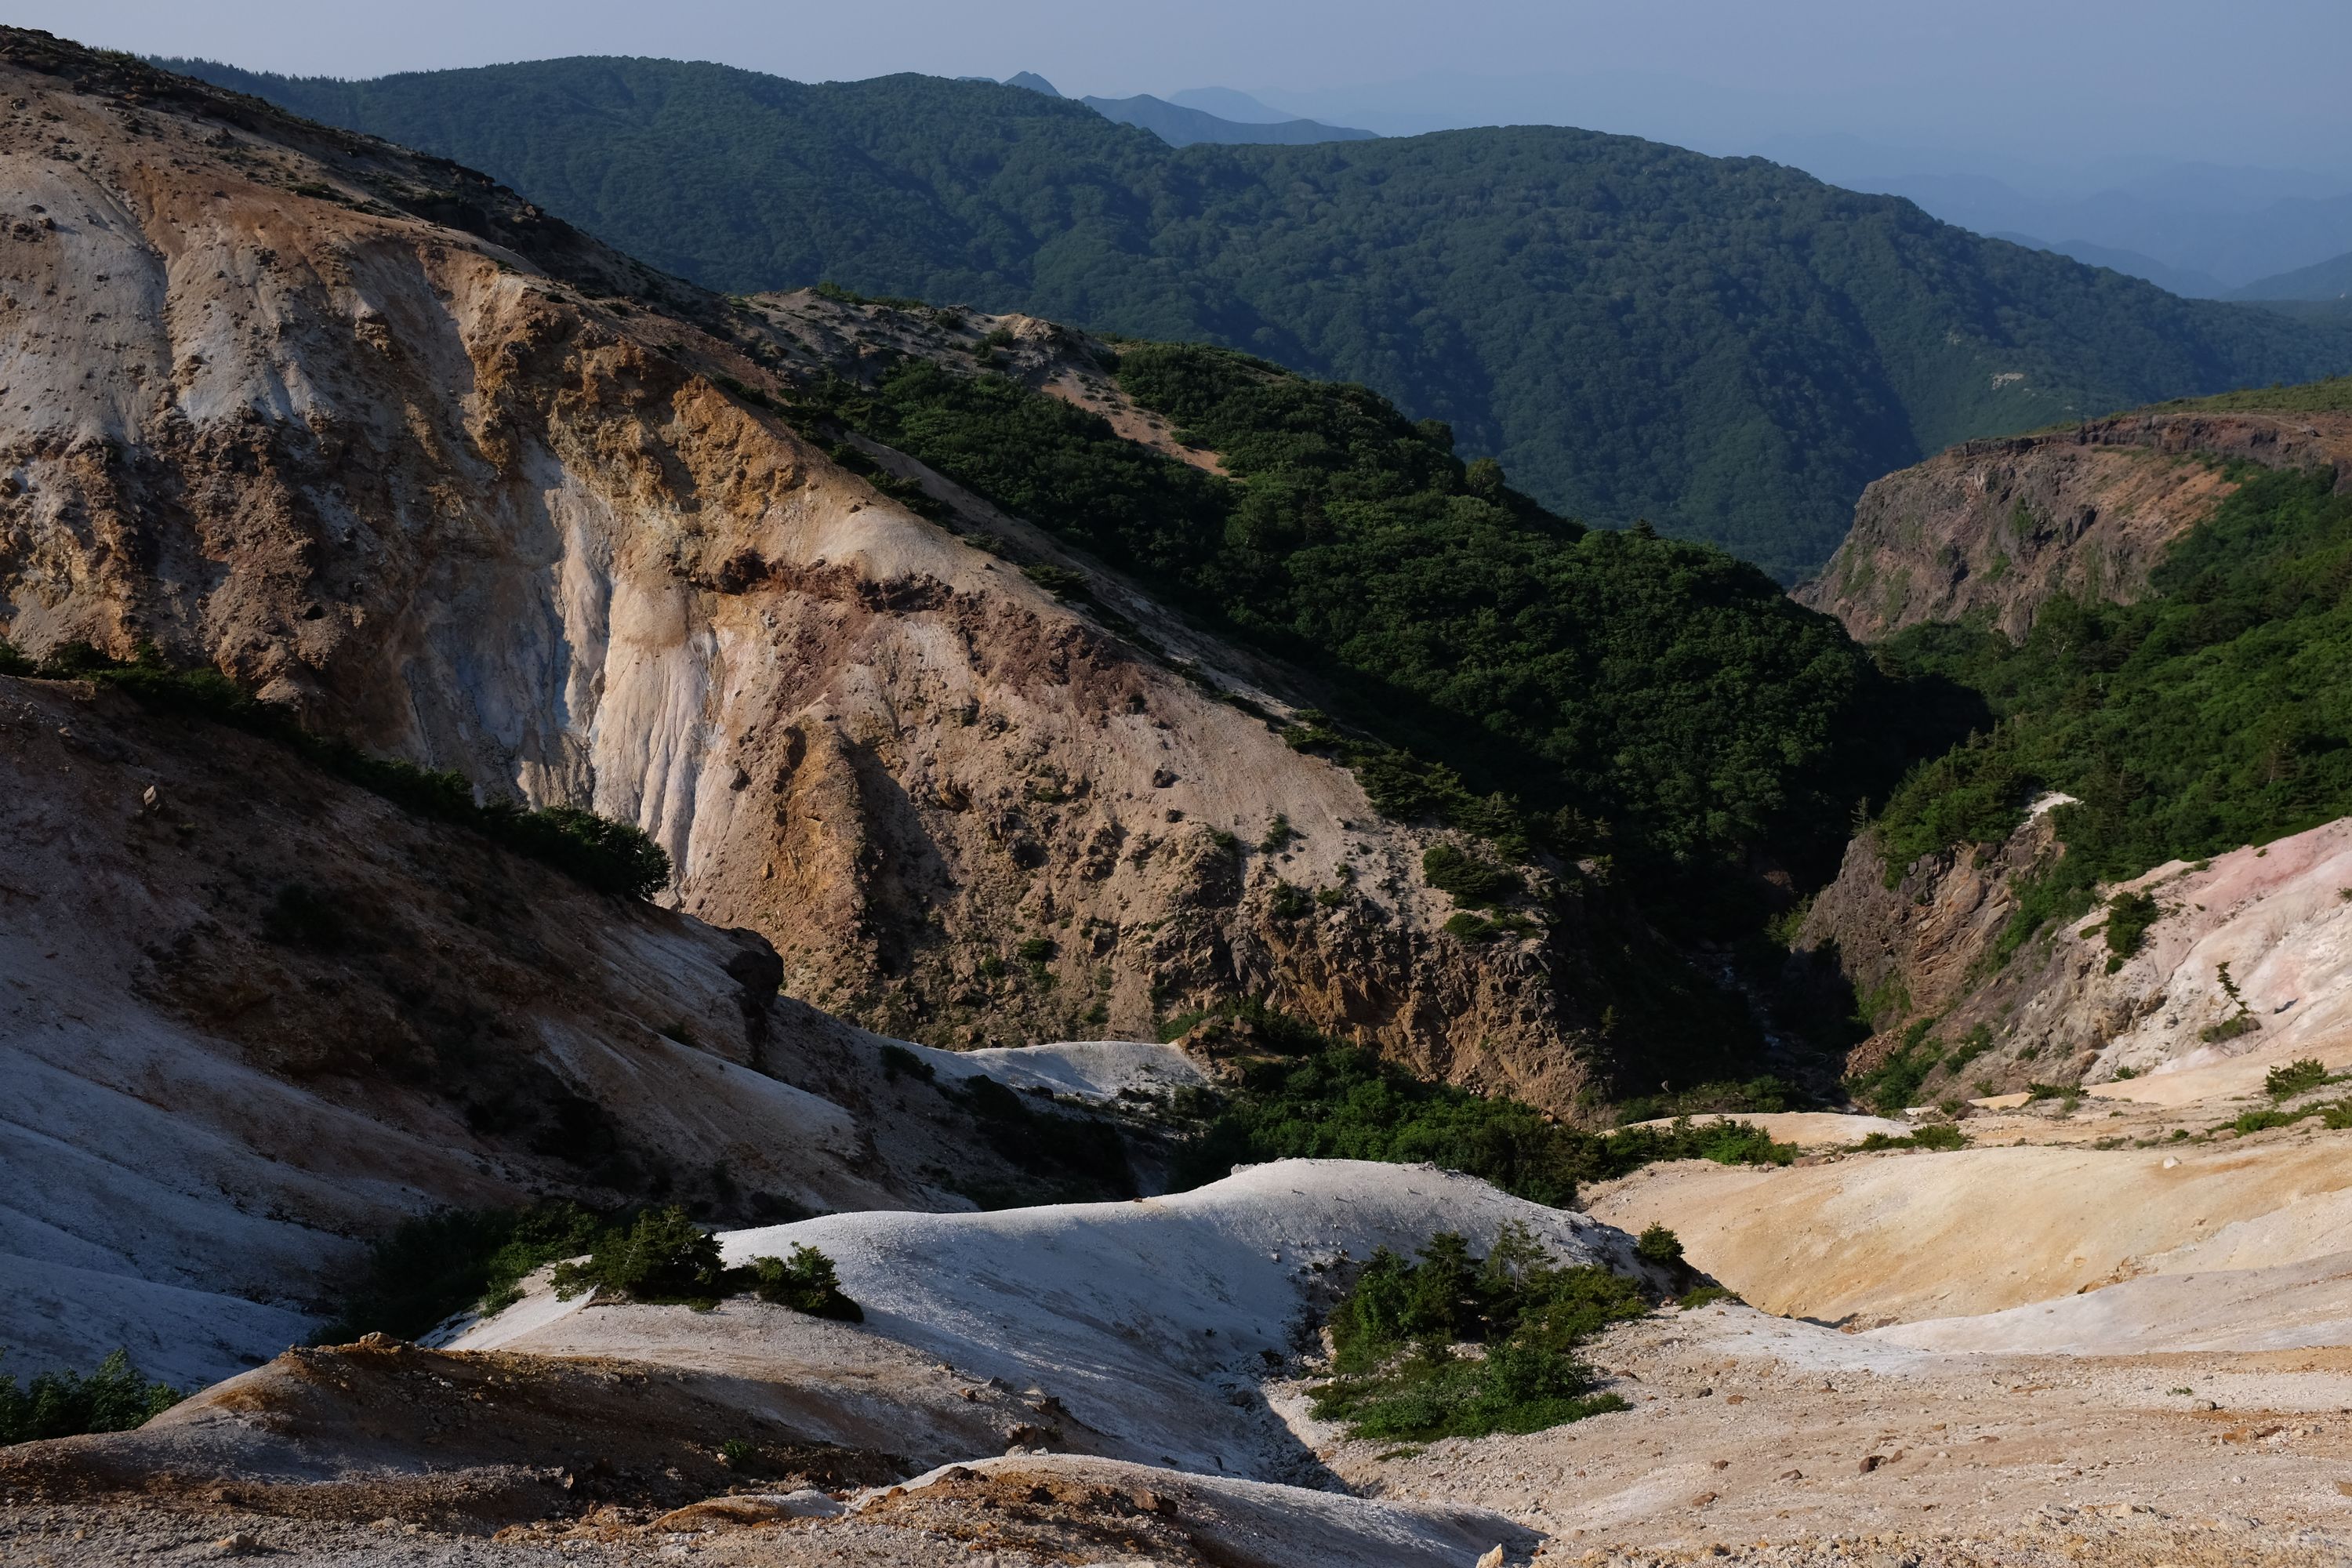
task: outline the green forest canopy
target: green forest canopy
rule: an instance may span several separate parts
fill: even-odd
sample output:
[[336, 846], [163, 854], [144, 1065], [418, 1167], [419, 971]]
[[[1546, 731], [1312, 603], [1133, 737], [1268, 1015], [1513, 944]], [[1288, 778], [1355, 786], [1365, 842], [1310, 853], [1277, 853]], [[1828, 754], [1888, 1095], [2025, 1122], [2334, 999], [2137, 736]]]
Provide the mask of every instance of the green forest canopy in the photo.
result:
[[1496, 457], [1552, 510], [1614, 526], [1647, 517], [1667, 532], [1717, 542], [1790, 582], [1828, 558], [1864, 484], [1951, 442], [2172, 396], [2338, 373], [2352, 365], [2352, 325], [2173, 297], [2147, 283], [1938, 224], [1905, 200], [1845, 192], [1760, 159], [1717, 159], [1627, 137], [1536, 125], [1299, 147], [1171, 146], [1075, 103], [1010, 87], [908, 75], [811, 86], [712, 64], [583, 58], [349, 81], [260, 76], [204, 62], [163, 62], [307, 114], [484, 167], [545, 207], [646, 260], [719, 289], [745, 291], [818, 283], [1032, 314], [1145, 337], [1216, 342], [1377, 389], [1415, 416], [1449, 421], [1469, 453]]

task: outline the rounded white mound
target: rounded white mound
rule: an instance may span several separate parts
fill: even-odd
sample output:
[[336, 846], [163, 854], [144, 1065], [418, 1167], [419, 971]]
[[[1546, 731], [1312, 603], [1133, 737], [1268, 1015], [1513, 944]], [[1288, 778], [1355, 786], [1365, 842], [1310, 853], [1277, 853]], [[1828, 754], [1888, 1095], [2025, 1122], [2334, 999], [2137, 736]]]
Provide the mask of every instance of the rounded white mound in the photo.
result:
[[908, 1348], [970, 1378], [1052, 1395], [1112, 1456], [1212, 1472], [1259, 1470], [1281, 1438], [1256, 1390], [1268, 1366], [1290, 1352], [1298, 1324], [1333, 1263], [1386, 1247], [1411, 1254], [1438, 1231], [1458, 1232], [1482, 1251], [1507, 1224], [1520, 1224], [1561, 1260], [1635, 1269], [1629, 1237], [1584, 1215], [1518, 1200], [1479, 1180], [1431, 1168], [1332, 1160], [1291, 1160], [1246, 1168], [1192, 1193], [1140, 1200], [971, 1213], [856, 1212], [721, 1236], [730, 1265], [810, 1245], [826, 1253], [866, 1320], [856, 1331], [750, 1302], [698, 1315], [685, 1308], [549, 1306], [539, 1292], [457, 1340], [456, 1346], [698, 1363], [723, 1349], [730, 1370], [756, 1376], [761, 1359], [804, 1377], [817, 1340], [845, 1332]]

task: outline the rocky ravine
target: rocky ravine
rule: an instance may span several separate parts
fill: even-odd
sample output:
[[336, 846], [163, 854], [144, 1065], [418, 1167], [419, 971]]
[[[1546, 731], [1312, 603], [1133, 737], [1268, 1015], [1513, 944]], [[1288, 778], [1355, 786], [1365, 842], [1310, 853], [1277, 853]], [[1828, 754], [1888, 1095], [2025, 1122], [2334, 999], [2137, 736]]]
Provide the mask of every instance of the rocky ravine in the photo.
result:
[[1837, 616], [1860, 641], [1878, 640], [1916, 623], [1981, 616], [2013, 637], [2030, 628], [2038, 606], [2059, 593], [2128, 602], [2141, 591], [2167, 546], [2207, 516], [2234, 487], [2223, 473], [2231, 459], [2278, 468], [2333, 464], [2352, 477], [2352, 416], [2340, 414], [2168, 412], [2158, 408], [2085, 423], [2074, 429], [2021, 437], [1970, 441], [1871, 484], [1857, 505], [1853, 531], [1817, 578], [1794, 591], [1799, 602]]
[[[2046, 814], [2035, 814], [2001, 846], [1965, 846], [1916, 861], [1890, 889], [1873, 837], [1854, 840], [1836, 882], [1814, 901], [1801, 931], [1801, 946], [1831, 946], [1881, 1029], [1850, 1058], [1858, 1071], [1883, 1062], [1924, 1019], [1946, 1058], [1921, 1092], [1924, 1102], [2016, 1093], [2033, 1083], [2069, 1084], [2187, 1072], [2252, 1056], [2267, 1061], [2304, 1055], [2352, 1061], [2352, 818], [2193, 864], [2171, 862], [2107, 889], [2094, 910], [2045, 930], [2000, 963], [1995, 949], [2016, 905], [2011, 884], [2060, 848]], [[2107, 897], [2146, 890], [2162, 912], [2136, 952], [2113, 969], [2104, 932]], [[2243, 1002], [2233, 1002], [2221, 983], [2225, 963]]]
[[[1251, 676], [1122, 634], [1030, 584], [1013, 563], [1059, 558], [1034, 534], [974, 544], [892, 503], [713, 376], [772, 388], [773, 334], [745, 310], [644, 271], [469, 173], [125, 62], [16, 31], [0, 36], [0, 154], [11, 196], [0, 260], [0, 633], [35, 654], [79, 638], [121, 656], [150, 641], [173, 659], [213, 664], [310, 721], [535, 802], [575, 804], [645, 826], [673, 853], [683, 909], [765, 934], [783, 954], [789, 992], [890, 1031], [948, 1045], [1141, 1032], [1191, 1003], [1250, 992], [1456, 1079], [1567, 1109], [1584, 1080], [1582, 1010], [1551, 976], [1576, 969], [1566, 940], [1465, 944], [1439, 931], [1451, 906], [1418, 882], [1419, 836], [1377, 820], [1345, 771], [1289, 751], [1267, 724], [1220, 699]], [[1346, 889], [1339, 905], [1286, 921], [1269, 908], [1281, 884]], [[1277, 816], [1299, 836], [1278, 853], [1255, 850]]]

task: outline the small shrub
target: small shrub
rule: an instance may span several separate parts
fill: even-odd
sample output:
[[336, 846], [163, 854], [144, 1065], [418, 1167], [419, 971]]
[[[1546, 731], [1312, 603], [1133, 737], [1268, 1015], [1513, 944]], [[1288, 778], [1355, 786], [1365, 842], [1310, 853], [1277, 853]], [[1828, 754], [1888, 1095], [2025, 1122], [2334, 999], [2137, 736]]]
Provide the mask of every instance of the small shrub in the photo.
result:
[[185, 1396], [164, 1383], [147, 1381], [131, 1363], [125, 1350], [117, 1348], [86, 1376], [68, 1372], [41, 1372], [21, 1390], [12, 1375], [0, 1375], [0, 1446], [80, 1435], [131, 1430], [180, 1402]]
[[551, 1279], [558, 1298], [567, 1300], [593, 1287], [636, 1301], [700, 1303], [717, 1300], [725, 1291], [719, 1248], [716, 1237], [700, 1228], [681, 1208], [672, 1205], [641, 1213], [626, 1231], [614, 1230], [602, 1234], [587, 1260], [560, 1263]]
[[1672, 1268], [1683, 1267], [1685, 1259], [1683, 1245], [1675, 1232], [1662, 1224], [1654, 1223], [1646, 1227], [1636, 1239], [1634, 1253], [1643, 1260], [1661, 1267]]
[[1880, 1115], [1897, 1115], [1914, 1103], [1928, 1077], [1947, 1059], [1943, 1045], [1931, 1037], [1932, 1018], [1914, 1021], [1896, 1047], [1873, 1069], [1847, 1079], [1846, 1088], [1855, 1101]]
[[1304, 889], [1286, 881], [1277, 880], [1268, 897], [1267, 907], [1270, 918], [1286, 922], [1294, 921], [1311, 913], [1315, 906], [1313, 899]]
[[1445, 893], [1468, 908], [1489, 908], [1524, 892], [1526, 885], [1519, 874], [1452, 844], [1438, 844], [1424, 852], [1422, 864], [1424, 881], [1434, 889]]
[[1448, 934], [1467, 943], [1481, 943], [1493, 940], [1501, 933], [1503, 928], [1497, 923], [1468, 910], [1457, 910], [1444, 921], [1442, 929]]
[[864, 1313], [858, 1304], [841, 1290], [833, 1259], [816, 1248], [798, 1244], [787, 1260], [771, 1257], [754, 1258], [750, 1266], [759, 1299], [810, 1315], [844, 1321], [864, 1321]]
[[2342, 1130], [2352, 1129], [2352, 1098], [2318, 1108], [2323, 1126], [2330, 1130]]
[[742, 1438], [731, 1438], [720, 1443], [718, 1452], [720, 1461], [730, 1469], [740, 1470], [748, 1468], [757, 1457], [756, 1446]]
[[1717, 1283], [1695, 1288], [1675, 1300], [1675, 1305], [1685, 1310], [1695, 1310], [1713, 1303], [1721, 1302], [1735, 1305], [1744, 1305], [1744, 1300], [1728, 1288]]
[[1054, 959], [1059, 952], [1058, 945], [1053, 939], [1042, 936], [1034, 936], [1022, 941], [1015, 952], [1022, 962], [1034, 965], [1041, 965]]
[[1962, 1129], [1948, 1123], [1930, 1123], [1920, 1127], [1910, 1134], [1899, 1136], [1878, 1132], [1868, 1134], [1856, 1148], [1864, 1152], [1895, 1149], [1915, 1148], [1940, 1152], [1953, 1152], [1968, 1147], [1970, 1142]]
[[1277, 814], [1273, 819], [1259, 847], [1263, 853], [1277, 853], [1299, 837], [1285, 815]]
[[1038, 563], [1021, 567], [1023, 574], [1037, 585], [1058, 598], [1084, 597], [1089, 584], [1086, 574], [1079, 571], [1049, 563]]
[[2293, 1123], [2311, 1112], [2292, 1112], [2273, 1109], [2247, 1110], [2236, 1118], [2231, 1127], [2238, 1135], [2244, 1136]]
[[2243, 998], [2240, 988], [2231, 974], [2229, 963], [2223, 962], [2217, 964], [2217, 983], [2234, 1009], [2218, 1023], [2200, 1031], [2200, 1039], [2210, 1043], [2225, 1041], [2259, 1029], [2260, 1022]]
[[2322, 1086], [2328, 1080], [2329, 1074], [2324, 1064], [2315, 1058], [2305, 1058], [2270, 1069], [2265, 1078], [2264, 1087], [2267, 1093], [2275, 1100], [2284, 1100]]
[[2105, 965], [2106, 973], [2115, 973], [2144, 945], [2147, 931], [2161, 918], [2161, 910], [2150, 892], [2119, 893], [2110, 900], [2105, 938], [2110, 955]]

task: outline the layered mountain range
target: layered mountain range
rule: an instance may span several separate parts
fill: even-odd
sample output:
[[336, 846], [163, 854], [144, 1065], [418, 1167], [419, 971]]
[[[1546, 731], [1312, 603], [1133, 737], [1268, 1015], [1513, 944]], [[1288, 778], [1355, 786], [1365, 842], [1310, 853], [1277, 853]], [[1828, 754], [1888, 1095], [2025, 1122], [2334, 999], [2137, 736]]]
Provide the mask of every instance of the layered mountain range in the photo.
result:
[[1812, 572], [1833, 549], [1865, 484], [1958, 440], [2102, 415], [2154, 399], [2341, 373], [2352, 360], [2344, 325], [2174, 297], [2147, 283], [1939, 224], [1901, 198], [1854, 195], [1759, 159], [1716, 159], [1628, 137], [1530, 125], [1296, 147], [1183, 146], [1025, 88], [908, 76], [811, 86], [713, 65], [580, 58], [351, 81], [270, 77], [195, 60], [175, 66], [319, 119], [462, 160], [628, 252], [713, 289], [749, 292], [819, 284], [1035, 315], [1090, 330], [1227, 343], [1311, 374], [1363, 382], [1418, 417], [1449, 421], [1467, 456], [1492, 456], [1552, 510], [1609, 526], [1637, 521], [1723, 545], [1789, 582]]

